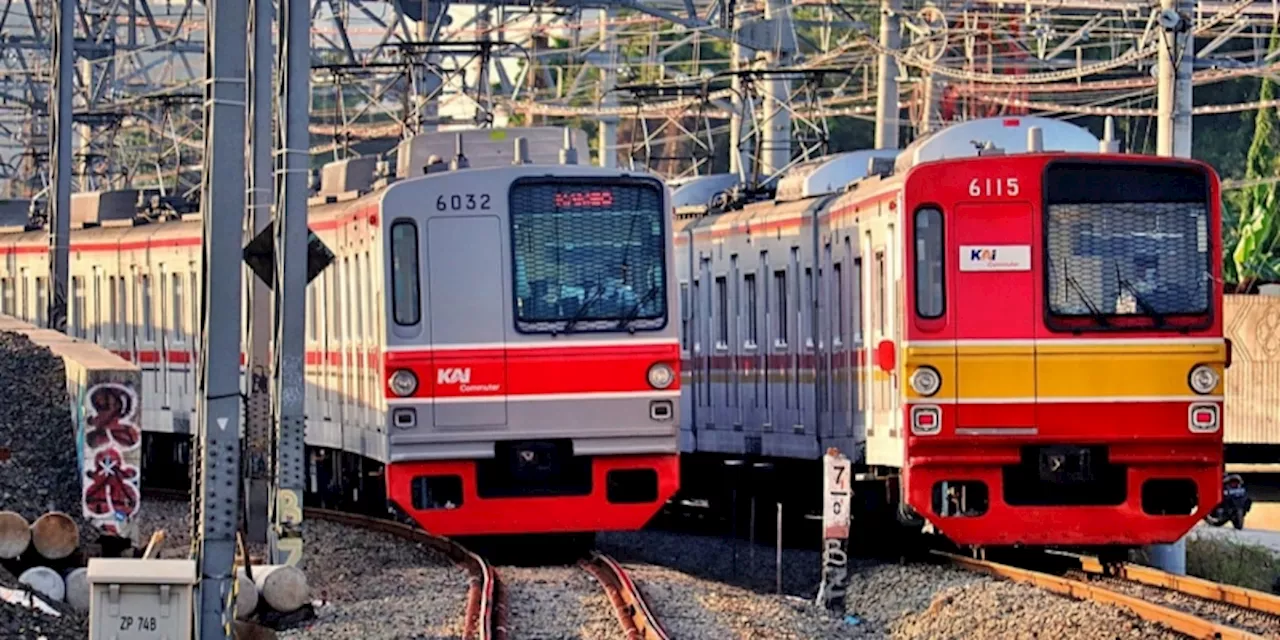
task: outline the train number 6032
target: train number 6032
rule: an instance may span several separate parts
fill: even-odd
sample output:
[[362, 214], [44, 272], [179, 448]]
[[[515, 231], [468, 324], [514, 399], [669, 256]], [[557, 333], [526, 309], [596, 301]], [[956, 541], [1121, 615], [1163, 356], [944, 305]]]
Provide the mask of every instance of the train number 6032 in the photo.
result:
[[968, 193], [970, 197], [997, 196], [1018, 196], [1020, 192], [1019, 178], [973, 178], [968, 186]]
[[438, 196], [436, 203], [436, 207], [438, 211], [456, 210], [489, 210], [491, 197], [489, 194], [455, 194], [448, 196], [442, 195]]

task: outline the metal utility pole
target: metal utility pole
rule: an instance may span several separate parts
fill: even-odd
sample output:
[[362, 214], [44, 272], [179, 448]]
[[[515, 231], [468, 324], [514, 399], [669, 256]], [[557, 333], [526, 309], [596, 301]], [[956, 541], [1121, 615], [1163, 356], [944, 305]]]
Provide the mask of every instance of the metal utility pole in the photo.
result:
[[896, 58], [891, 52], [897, 52], [901, 48], [900, 25], [900, 18], [902, 11], [902, 0], [882, 0], [879, 42], [883, 50], [878, 57], [876, 120], [875, 131], [875, 149], [895, 149], [899, 147], [899, 120], [900, 112], [898, 83], [897, 78], [898, 70]]
[[[791, 83], [784, 75], [768, 75], [765, 80], [766, 90], [763, 101], [764, 121], [762, 131], [760, 162], [761, 175], [770, 176], [779, 174], [791, 161], [791, 114], [789, 110]], [[787, 68], [792, 64], [797, 48], [796, 36], [790, 12], [791, 4], [788, 0], [767, 0], [765, 16], [774, 40], [765, 58], [765, 63], [769, 69]]]
[[[1161, 0], [1161, 12], [1158, 17], [1159, 33], [1157, 113], [1157, 155], [1189, 158], [1191, 154], [1192, 130], [1192, 72], [1195, 53], [1190, 32], [1195, 10], [1195, 0]], [[1186, 575], [1186, 542], [1184, 538], [1170, 545], [1151, 545], [1148, 555], [1155, 566], [1173, 575]]]
[[203, 240], [201, 338], [197, 405], [198, 463], [193, 543], [200, 572], [199, 637], [203, 640], [229, 638], [234, 609], [230, 605], [238, 511], [240, 467], [240, 385], [241, 237], [245, 212], [246, 69], [247, 47], [247, 0], [219, 0], [207, 4], [208, 35], [204, 100], [204, 172], [201, 193]]
[[1195, 53], [1190, 31], [1194, 17], [1195, 0], [1161, 0], [1161, 13], [1157, 20], [1161, 29], [1157, 36], [1159, 40], [1157, 112], [1157, 154], [1162, 156], [1191, 157], [1192, 127], [1192, 76]]
[[755, 105], [746, 91], [742, 76], [736, 73], [743, 69], [751, 54], [749, 49], [740, 44], [738, 36], [742, 30], [743, 22], [737, 11], [737, 3], [733, 0], [728, 0], [725, 10], [730, 13], [731, 24], [735, 37], [731, 44], [731, 70], [735, 72], [731, 80], [733, 109], [730, 120], [730, 172], [738, 174], [742, 181], [754, 184], [756, 180], [756, 169], [752, 162], [754, 155], [749, 136], [750, 126]]
[[58, 2], [59, 9], [54, 15], [54, 67], [56, 78], [54, 91], [50, 91], [51, 102], [49, 110], [52, 124], [50, 133], [52, 173], [51, 188], [47, 195], [48, 211], [50, 266], [48, 281], [49, 293], [47, 300], [47, 327], [64, 333], [67, 327], [67, 294], [69, 273], [70, 207], [71, 193], [73, 101], [74, 33], [76, 3], [69, 0]]
[[[600, 11], [600, 55], [603, 60], [603, 76], [600, 88], [602, 109], [607, 110], [617, 107], [617, 99], [614, 90], [617, 84], [617, 72], [618, 54], [616, 37], [610, 23], [615, 14], [614, 10], [606, 8]], [[617, 167], [617, 153], [619, 118], [615, 115], [603, 115], [600, 120], [600, 125], [598, 133], [599, 166], [612, 169]]]
[[302, 499], [304, 487], [305, 385], [304, 369], [305, 301], [308, 232], [307, 207], [309, 166], [310, 48], [310, 0], [282, 0], [279, 24], [280, 61], [279, 108], [281, 144], [277, 154], [277, 202], [274, 219], [274, 313], [273, 420], [276, 430], [276, 456], [273, 467], [274, 492], [270, 501], [271, 525], [269, 545], [272, 564], [297, 564], [302, 555]]
[[[247, 440], [247, 537], [250, 542], [266, 544], [268, 524], [269, 476], [272, 434], [270, 384], [271, 290], [246, 267], [241, 271], [248, 291], [247, 314], [248, 375]], [[252, 43], [250, 54], [249, 117], [249, 212], [245, 242], [252, 240], [270, 224], [273, 191], [272, 174], [272, 90], [274, 50], [272, 40], [273, 7], [271, 0], [250, 0], [252, 11], [251, 25]]]

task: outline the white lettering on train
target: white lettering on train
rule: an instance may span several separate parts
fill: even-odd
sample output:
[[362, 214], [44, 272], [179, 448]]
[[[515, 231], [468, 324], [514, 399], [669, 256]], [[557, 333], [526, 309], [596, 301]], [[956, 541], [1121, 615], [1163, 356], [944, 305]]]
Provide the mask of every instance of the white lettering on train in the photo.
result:
[[460, 384], [469, 384], [471, 377], [471, 368], [441, 368], [437, 370], [437, 384], [445, 385]]

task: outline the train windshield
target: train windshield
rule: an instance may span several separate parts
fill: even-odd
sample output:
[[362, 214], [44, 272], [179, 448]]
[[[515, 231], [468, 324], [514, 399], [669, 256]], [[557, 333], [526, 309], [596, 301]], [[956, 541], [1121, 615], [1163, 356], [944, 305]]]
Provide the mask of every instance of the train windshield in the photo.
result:
[[[1212, 283], [1209, 224], [1210, 214], [1204, 190], [1185, 180], [1168, 182], [1162, 189], [1160, 175], [1138, 174], [1147, 188], [1139, 188], [1137, 194], [1104, 188], [1089, 197], [1062, 198], [1077, 201], [1055, 202], [1050, 194], [1045, 216], [1047, 292], [1049, 311], [1052, 316], [1092, 318], [1104, 326], [1113, 317], [1149, 318], [1153, 325], [1163, 325], [1169, 316], [1205, 316], [1210, 310]], [[1145, 190], [1161, 194], [1152, 201], [1140, 197]], [[1125, 176], [1112, 176], [1120, 186]], [[1098, 182], [1091, 185], [1097, 192]]]
[[517, 329], [526, 332], [555, 332], [659, 329], [665, 325], [667, 311], [665, 255], [666, 225], [660, 186], [646, 181], [623, 183], [592, 180], [523, 180], [512, 187], [510, 199], [514, 282]]

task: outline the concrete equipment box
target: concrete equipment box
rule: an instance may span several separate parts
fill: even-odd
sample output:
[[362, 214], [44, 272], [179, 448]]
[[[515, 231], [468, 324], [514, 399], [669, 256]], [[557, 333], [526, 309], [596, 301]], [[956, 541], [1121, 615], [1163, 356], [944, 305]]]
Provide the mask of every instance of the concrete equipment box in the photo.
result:
[[194, 588], [197, 582], [197, 569], [195, 560], [179, 559], [174, 560], [94, 558], [88, 564], [88, 579], [91, 590], [89, 640], [188, 640], [192, 637]]

